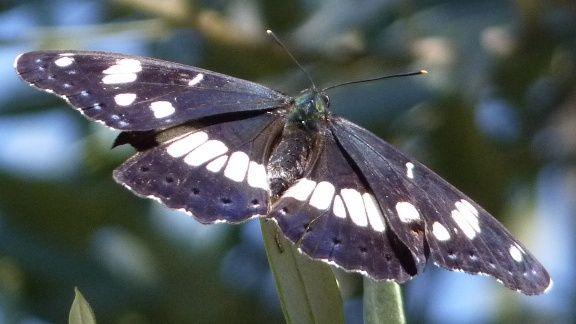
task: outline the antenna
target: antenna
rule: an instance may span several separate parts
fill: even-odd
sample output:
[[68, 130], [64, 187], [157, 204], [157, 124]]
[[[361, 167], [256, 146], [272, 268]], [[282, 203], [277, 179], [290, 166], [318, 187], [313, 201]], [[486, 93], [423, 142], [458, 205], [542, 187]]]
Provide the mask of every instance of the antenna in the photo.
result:
[[298, 67], [303, 71], [308, 79], [312, 85], [313, 89], [317, 89], [316, 85], [313, 80], [311, 76], [308, 72], [296, 59], [289, 50], [280, 40], [274, 33], [272, 30], [269, 29], [265, 32], [270, 36], [271, 36], [276, 43], [284, 49], [284, 50]]
[[419, 70], [421, 71], [407, 73], [397, 74], [384, 76], [373, 78], [361, 80], [351, 81], [338, 84], [327, 87], [321, 90], [323, 92], [327, 90], [346, 85], [375, 81], [385, 79], [401, 77], [420, 75], [424, 74], [428, 74], [428, 70]]

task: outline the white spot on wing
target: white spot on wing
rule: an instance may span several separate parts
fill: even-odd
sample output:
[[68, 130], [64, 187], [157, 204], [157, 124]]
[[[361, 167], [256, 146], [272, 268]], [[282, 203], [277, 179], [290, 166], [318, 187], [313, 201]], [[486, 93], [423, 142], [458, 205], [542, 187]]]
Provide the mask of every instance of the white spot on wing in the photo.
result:
[[344, 204], [340, 195], [336, 195], [335, 198], [333, 206], [333, 212], [336, 217], [342, 218], [346, 218], [347, 213], [346, 212], [344, 205]]
[[127, 106], [133, 103], [136, 98], [137, 97], [135, 93], [122, 93], [114, 96], [114, 99], [117, 105], [118, 104], [120, 106]]
[[66, 67], [70, 65], [74, 62], [74, 59], [70, 57], [64, 56], [55, 60], [54, 62], [57, 66], [62, 67]]
[[549, 292], [553, 287], [554, 283], [552, 279], [548, 279], [550, 280], [549, 284], [545, 290], [542, 292], [545, 294]]
[[327, 210], [331, 205], [332, 201], [335, 191], [335, 187], [330, 183], [326, 181], [321, 181], [316, 187], [310, 199], [309, 204], [312, 206], [317, 208], [321, 210]]
[[373, 229], [378, 232], [385, 232], [385, 222], [379, 206], [378, 206], [377, 202], [372, 194], [368, 193], [364, 193], [362, 196], [364, 201], [364, 204], [368, 218], [370, 224]]
[[207, 164], [206, 168], [210, 171], [216, 173], [220, 171], [222, 169], [226, 162], [228, 158], [228, 155], [223, 155], [218, 158]]
[[181, 157], [187, 154], [208, 140], [208, 134], [202, 131], [199, 131], [194, 133], [177, 140], [170, 144], [167, 148], [167, 152], [170, 156], [175, 157]]
[[198, 166], [215, 158], [227, 152], [228, 148], [223, 142], [216, 140], [209, 140], [204, 143], [185, 156], [184, 162], [192, 166]]
[[464, 233], [469, 239], [474, 239], [481, 230], [479, 226], [478, 213], [477, 209], [473, 206], [467, 201], [463, 199], [455, 203], [456, 209], [452, 210], [451, 215], [453, 219]]
[[420, 215], [418, 211], [415, 207], [415, 206], [408, 202], [398, 202], [395, 207], [399, 217], [402, 222], [407, 223], [416, 221], [420, 220]]
[[453, 219], [456, 223], [458, 226], [469, 239], [474, 239], [476, 235], [476, 232], [472, 227], [462, 215], [459, 210], [452, 210], [451, 215]]
[[246, 175], [250, 161], [249, 157], [246, 153], [239, 151], [235, 151], [237, 152], [232, 153], [226, 167], [224, 171], [224, 176], [234, 181], [238, 182], [242, 182]]
[[175, 109], [172, 104], [168, 101], [155, 101], [150, 104], [150, 108], [154, 114], [155, 118], [163, 118], [167, 117], [171, 115], [175, 112]]
[[463, 212], [466, 211], [466, 212], [471, 214], [476, 217], [478, 217], [479, 214], [477, 209], [469, 202], [463, 199], [459, 200], [461, 201], [455, 203], [455, 206]]
[[265, 167], [261, 164], [257, 163], [253, 161], [250, 161], [247, 178], [247, 181], [250, 186], [256, 188], [260, 188], [264, 190], [268, 190], [267, 176]]
[[432, 228], [432, 234], [440, 241], [446, 241], [451, 239], [450, 233], [448, 231], [443, 225], [438, 222], [434, 222]]
[[101, 79], [104, 84], [112, 84], [127, 83], [135, 81], [137, 78], [137, 73], [143, 70], [140, 61], [133, 59], [120, 59], [116, 61], [116, 64], [111, 66], [102, 72], [105, 76]]
[[410, 162], [407, 162], [405, 165], [407, 170], [406, 173], [407, 177], [411, 179], [415, 178], [414, 177], [413, 171], [414, 169], [414, 164]]
[[512, 244], [510, 247], [509, 252], [513, 259], [517, 262], [522, 262], [523, 258], [522, 252], [520, 250], [515, 244]]
[[14, 59], [13, 64], [13, 68], [16, 69], [17, 69], [18, 62], [19, 60], [22, 56], [23, 55], [25, 54], [23, 53], [20, 54]]
[[199, 73], [192, 79], [188, 82], [189, 87], [190, 86], [194, 86], [201, 82], [203, 79], [205, 74]]
[[354, 223], [359, 226], [364, 227], [368, 226], [368, 221], [366, 213], [362, 196], [356, 189], [346, 188], [341, 190], [341, 194], [351, 218]]
[[140, 61], [133, 59], [123, 58], [125, 59], [120, 59], [116, 61], [116, 64], [111, 66], [101, 73], [112, 75], [113, 74], [120, 74], [137, 73], [143, 70]]
[[305, 178], [303, 178], [297, 182], [286, 191], [283, 197], [291, 197], [297, 200], [302, 201], [306, 201], [316, 186], [316, 182]]

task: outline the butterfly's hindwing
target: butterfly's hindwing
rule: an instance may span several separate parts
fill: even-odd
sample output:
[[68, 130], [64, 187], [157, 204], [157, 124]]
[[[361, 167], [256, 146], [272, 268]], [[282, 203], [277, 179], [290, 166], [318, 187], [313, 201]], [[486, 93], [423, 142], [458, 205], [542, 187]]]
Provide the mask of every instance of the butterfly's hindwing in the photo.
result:
[[[364, 144], [357, 141], [350, 141], [351, 137], [347, 136], [342, 136], [343, 132], [336, 127], [332, 125], [332, 131], [338, 142], [352, 159], [354, 164], [373, 192], [384, 213], [383, 213], [391, 229], [408, 248], [413, 255], [417, 263], [419, 271], [422, 271], [425, 266], [427, 257], [424, 243], [425, 237], [423, 219], [417, 203], [417, 199], [410, 190], [412, 183], [408, 181], [405, 176], [401, 176], [393, 170], [390, 164], [382, 163], [378, 165], [378, 168], [369, 168], [363, 167], [363, 164], [370, 163], [367, 159], [375, 158], [369, 152], [365, 152]], [[358, 162], [358, 152], [367, 153]], [[335, 117], [332, 123], [337, 125], [339, 118]]]
[[[426, 167], [408, 157], [370, 132], [346, 120], [338, 118], [333, 120], [332, 126], [338, 140], [350, 155], [370, 183], [381, 204], [393, 203], [386, 194], [398, 188], [389, 184], [389, 179], [400, 179], [400, 183], [408, 192], [409, 202], [417, 209], [418, 214], [424, 219], [426, 240], [432, 260], [438, 265], [451, 270], [464, 271], [469, 273], [491, 275], [508, 287], [530, 295], [544, 292], [551, 284], [550, 277], [542, 265], [494, 218], [477, 204]], [[402, 222], [394, 219], [397, 214], [385, 214], [391, 224]], [[397, 232], [403, 229], [393, 228], [404, 243], [411, 244]], [[382, 186], [381, 190], [376, 188]]]
[[363, 273], [375, 279], [403, 282], [414, 276], [417, 272], [415, 261], [409, 251], [389, 228], [373, 195], [340, 149], [328, 130], [325, 130], [326, 137], [324, 146], [312, 170], [288, 189], [273, 206], [269, 215], [276, 221], [284, 234], [303, 252], [309, 256], [338, 266], [346, 270]]
[[265, 161], [270, 143], [278, 133], [283, 123], [281, 112], [265, 112], [255, 116], [219, 122], [185, 132], [176, 138], [140, 152], [120, 166], [114, 173], [114, 179], [140, 196], [154, 198], [171, 208], [183, 210], [190, 213], [202, 223], [224, 222], [237, 223], [256, 216], [265, 216], [268, 210], [269, 198]]
[[191, 120], [214, 115], [244, 111], [264, 110], [286, 105], [287, 97], [275, 91], [254, 83], [202, 69], [150, 58], [109, 53], [73, 51], [41, 51], [25, 53], [16, 59], [15, 66], [20, 76], [31, 85], [64, 98], [87, 117], [116, 129], [138, 131], [167, 128]]

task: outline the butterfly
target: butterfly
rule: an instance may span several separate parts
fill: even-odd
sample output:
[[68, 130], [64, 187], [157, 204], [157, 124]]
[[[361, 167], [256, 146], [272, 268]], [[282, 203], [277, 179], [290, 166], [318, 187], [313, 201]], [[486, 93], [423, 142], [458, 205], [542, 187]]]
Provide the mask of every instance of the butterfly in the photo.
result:
[[552, 282], [548, 273], [529, 251], [483, 208], [422, 164], [406, 155], [367, 130], [330, 112], [328, 96], [314, 86], [292, 97], [255, 83], [195, 67], [143, 57], [101, 52], [67, 51], [39, 51], [21, 54], [15, 61], [15, 67], [20, 77], [34, 87], [59, 96], [89, 119], [121, 132], [113, 145], [131, 144], [137, 152], [114, 171], [113, 178], [138, 196], [155, 199], [168, 207], [188, 213], [202, 223], [240, 223], [252, 218], [265, 217], [276, 222], [281, 232], [305, 254], [348, 271], [361, 273], [373, 279], [405, 282], [423, 271], [428, 261], [449, 270], [492, 276], [507, 287], [529, 295], [541, 294], [551, 287]]

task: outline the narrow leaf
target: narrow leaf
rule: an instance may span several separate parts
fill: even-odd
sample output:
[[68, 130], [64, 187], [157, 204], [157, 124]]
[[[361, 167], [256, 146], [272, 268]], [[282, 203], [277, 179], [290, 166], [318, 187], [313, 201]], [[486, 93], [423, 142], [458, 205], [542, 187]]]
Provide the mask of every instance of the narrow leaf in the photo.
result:
[[96, 324], [95, 316], [90, 306], [81, 293], [76, 287], [75, 290], [75, 296], [69, 313], [69, 317], [68, 324]]
[[406, 323], [400, 286], [396, 283], [392, 282], [377, 282], [368, 278], [364, 278], [364, 293], [363, 297], [364, 311], [364, 324], [379, 323], [402, 324]]
[[327, 323], [336, 324], [344, 322], [342, 299], [333, 273], [328, 265], [321, 262], [314, 261], [298, 252], [296, 248], [292, 243], [285, 239], [278, 228], [272, 221], [261, 220], [262, 232], [270, 266], [274, 275], [277, 289], [286, 322], [291, 323]]

